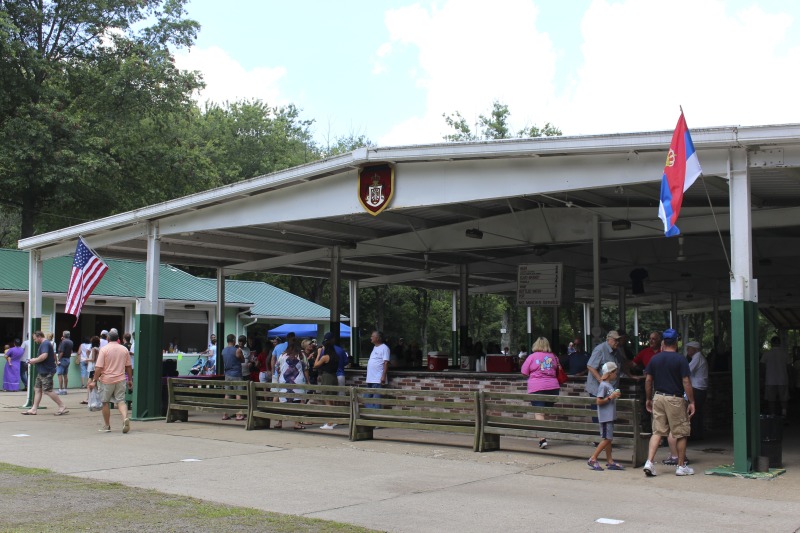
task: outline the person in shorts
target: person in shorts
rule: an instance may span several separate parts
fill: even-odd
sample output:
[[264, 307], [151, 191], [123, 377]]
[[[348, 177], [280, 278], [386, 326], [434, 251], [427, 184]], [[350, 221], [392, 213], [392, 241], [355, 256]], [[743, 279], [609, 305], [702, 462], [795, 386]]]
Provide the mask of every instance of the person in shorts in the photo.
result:
[[687, 359], [681, 354], [677, 353], [678, 333], [671, 328], [664, 331], [662, 337], [662, 350], [652, 358], [645, 370], [646, 408], [653, 416], [653, 431], [649, 444], [648, 458], [643, 469], [648, 478], [656, 475], [654, 463], [656, 454], [662, 438], [671, 435], [676, 439], [678, 459], [675, 475], [682, 476], [694, 474], [694, 470], [685, 463], [687, 437], [691, 434], [690, 419], [695, 413], [694, 395], [690, 379], [690, 369]]
[[128, 433], [130, 429], [130, 418], [128, 414], [128, 407], [124, 397], [128, 388], [132, 389], [132, 369], [130, 361], [130, 354], [127, 348], [118, 342], [119, 334], [117, 330], [113, 328], [108, 331], [108, 343], [100, 349], [94, 369], [94, 378], [89, 384], [90, 388], [97, 387], [101, 398], [102, 406], [102, 415], [104, 424], [99, 432], [110, 432], [110, 402], [114, 402], [123, 419], [122, 433]]
[[41, 330], [34, 333], [34, 341], [40, 345], [37, 357], [29, 359], [29, 364], [36, 365], [37, 374], [34, 386], [34, 400], [32, 408], [21, 412], [22, 415], [36, 415], [43, 395], [46, 395], [56, 403], [59, 409], [55, 414], [57, 416], [67, 414], [69, 411], [56, 393], [53, 392], [53, 376], [56, 371], [56, 362], [55, 351], [52, 342], [46, 340], [45, 335]]
[[612, 447], [614, 423], [616, 418], [616, 409], [615, 400], [621, 396], [620, 391], [612, 386], [610, 382], [614, 380], [618, 371], [616, 363], [607, 361], [602, 367], [602, 374], [598, 389], [598, 394], [596, 398], [601, 441], [587, 463], [590, 469], [597, 471], [604, 470], [597, 462], [598, 456], [605, 449], [607, 461], [606, 467], [610, 470], [623, 470], [623, 467], [614, 461], [612, 455]]
[[59, 388], [57, 392], [58, 396], [67, 394], [68, 384], [68, 379], [69, 367], [74, 346], [73, 342], [70, 338], [70, 331], [66, 330], [63, 332], [61, 341], [56, 355], [57, 359], [57, 369], [56, 373], [58, 377]]

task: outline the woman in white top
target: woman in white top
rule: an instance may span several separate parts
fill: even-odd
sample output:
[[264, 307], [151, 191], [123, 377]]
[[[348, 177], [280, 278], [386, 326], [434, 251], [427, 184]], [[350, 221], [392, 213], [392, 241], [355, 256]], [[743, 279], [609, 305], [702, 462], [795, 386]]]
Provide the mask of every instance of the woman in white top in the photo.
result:
[[[95, 366], [99, 353], [100, 345], [100, 337], [94, 335], [91, 339], [89, 344], [90, 348], [88, 357], [86, 361], [89, 380], [93, 380], [94, 376]], [[85, 400], [80, 403], [82, 404], [88, 404], [89, 395], [89, 391], [87, 388], [87, 396]], [[83, 357], [83, 351], [81, 351], [81, 357]], [[81, 349], [84, 347], [81, 344]]]

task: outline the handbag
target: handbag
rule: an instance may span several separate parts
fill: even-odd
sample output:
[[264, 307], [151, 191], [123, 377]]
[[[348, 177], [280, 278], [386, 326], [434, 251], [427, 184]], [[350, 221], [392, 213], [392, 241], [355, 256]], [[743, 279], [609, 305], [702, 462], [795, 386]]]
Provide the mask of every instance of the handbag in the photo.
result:
[[560, 385], [566, 383], [568, 380], [568, 376], [562, 365], [561, 365], [559, 361], [557, 368], [556, 374], [557, 380]]

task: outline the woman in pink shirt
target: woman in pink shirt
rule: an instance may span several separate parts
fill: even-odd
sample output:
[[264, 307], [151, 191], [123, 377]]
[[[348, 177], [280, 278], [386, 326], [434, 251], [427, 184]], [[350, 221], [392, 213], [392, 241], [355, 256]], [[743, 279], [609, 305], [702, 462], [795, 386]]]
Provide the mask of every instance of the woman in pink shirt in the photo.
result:
[[[557, 369], [559, 365], [558, 357], [551, 350], [549, 342], [545, 337], [538, 337], [532, 347], [532, 354], [528, 356], [522, 366], [521, 373], [528, 376], [528, 394], [537, 394], [560, 395], [560, 385], [557, 378]], [[555, 402], [537, 401], [531, 401], [531, 406], [552, 407]], [[548, 446], [547, 439], [542, 438], [539, 442], [539, 447], [545, 450]], [[544, 413], [534, 413], [535, 420], [545, 420]]]

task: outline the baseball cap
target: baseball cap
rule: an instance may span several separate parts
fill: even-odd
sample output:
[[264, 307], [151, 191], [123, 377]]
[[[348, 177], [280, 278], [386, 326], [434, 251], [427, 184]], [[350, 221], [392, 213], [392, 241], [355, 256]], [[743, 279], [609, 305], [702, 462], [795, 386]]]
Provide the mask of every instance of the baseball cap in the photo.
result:
[[669, 328], [664, 331], [662, 335], [662, 338], [666, 340], [677, 340], [678, 338], [678, 333], [675, 329]]
[[334, 336], [332, 332], [326, 332], [323, 339], [323, 342], [326, 342], [334, 339]]
[[603, 374], [607, 374], [617, 370], [618, 367], [616, 363], [612, 362], [609, 361], [604, 364], [603, 365], [601, 369]]
[[100, 334], [101, 336], [104, 335], [108, 335], [108, 330], [104, 330], [106, 329], [102, 330]]
[[607, 338], [618, 339], [620, 338], [620, 334], [615, 330], [608, 331]]
[[701, 346], [699, 342], [695, 341], [691, 341], [685, 344], [686, 348], [690, 348], [689, 347], [699, 350], [701, 349]]

